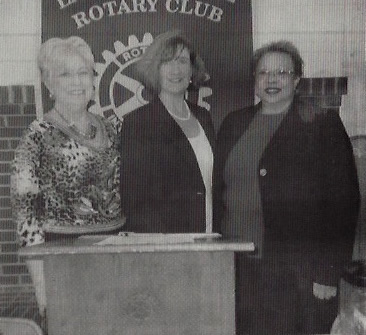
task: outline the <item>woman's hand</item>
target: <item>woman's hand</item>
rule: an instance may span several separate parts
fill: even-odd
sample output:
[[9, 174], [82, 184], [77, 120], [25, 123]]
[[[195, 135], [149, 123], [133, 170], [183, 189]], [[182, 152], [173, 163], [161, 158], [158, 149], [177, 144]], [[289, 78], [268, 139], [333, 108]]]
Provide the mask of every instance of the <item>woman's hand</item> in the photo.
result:
[[319, 299], [324, 300], [328, 300], [336, 296], [337, 292], [337, 287], [331, 286], [322, 285], [314, 282], [313, 285], [313, 295]]

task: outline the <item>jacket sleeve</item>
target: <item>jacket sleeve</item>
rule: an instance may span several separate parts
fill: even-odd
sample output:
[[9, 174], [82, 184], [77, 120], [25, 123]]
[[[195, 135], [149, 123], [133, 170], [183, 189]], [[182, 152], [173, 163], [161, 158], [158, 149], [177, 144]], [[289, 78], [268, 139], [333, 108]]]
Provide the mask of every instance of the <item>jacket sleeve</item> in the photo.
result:
[[225, 164], [225, 150], [226, 144], [225, 135], [226, 122], [224, 120], [219, 129], [217, 136], [216, 145], [214, 153], [214, 158], [213, 181], [213, 231], [221, 233], [221, 223], [225, 210], [223, 199], [223, 194], [225, 186], [223, 176]]
[[336, 286], [338, 282], [345, 265], [351, 261], [359, 208], [360, 197], [357, 173], [351, 143], [340, 118], [338, 114], [334, 112], [329, 112], [321, 117], [319, 132], [321, 136], [323, 154], [324, 190], [324, 202], [323, 206], [324, 216], [330, 236], [327, 237], [327, 245], [329, 246], [324, 248], [324, 254], [322, 258], [326, 264], [320, 264], [315, 281], [321, 284]]
[[223, 201], [223, 194], [225, 190], [224, 173], [226, 161], [231, 150], [235, 143], [242, 134], [242, 129], [240, 129], [242, 122], [238, 118], [243, 111], [229, 113], [223, 121], [218, 131], [214, 156], [213, 191], [214, 224], [214, 231], [222, 232], [221, 225], [225, 210], [225, 205]]
[[122, 124], [120, 136], [120, 153], [121, 157], [120, 172], [120, 185], [121, 205], [122, 213], [126, 216], [127, 220], [124, 230], [128, 230], [142, 232], [151, 232], [156, 222], [161, 222], [160, 212], [161, 204], [157, 204], [158, 199], [162, 197], [158, 196], [162, 186], [153, 181], [160, 180], [159, 175], [158, 163], [153, 148], [153, 144], [150, 140], [140, 121], [134, 114], [125, 118]]
[[44, 234], [39, 216], [37, 214], [37, 209], [41, 204], [41, 197], [39, 175], [38, 171], [40, 166], [41, 146], [42, 136], [41, 132], [31, 125], [24, 135], [15, 152], [15, 156], [12, 163], [11, 186], [11, 193], [13, 217], [16, 223], [18, 236], [21, 246], [28, 246], [38, 244], [44, 242]]

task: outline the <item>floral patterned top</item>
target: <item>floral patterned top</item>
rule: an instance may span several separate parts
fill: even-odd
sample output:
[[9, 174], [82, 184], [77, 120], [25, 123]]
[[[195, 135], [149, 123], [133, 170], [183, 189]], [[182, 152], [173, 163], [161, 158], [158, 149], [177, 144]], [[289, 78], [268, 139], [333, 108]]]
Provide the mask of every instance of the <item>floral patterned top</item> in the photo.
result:
[[116, 229], [124, 224], [120, 211], [119, 178], [119, 165], [120, 161], [116, 131], [113, 125], [98, 115], [97, 117], [109, 139], [107, 148], [99, 150], [81, 143], [68, 135], [52, 123], [45, 120], [32, 122], [16, 150], [12, 168], [11, 186], [13, 207], [13, 214], [17, 224], [17, 231], [22, 246], [27, 246], [44, 242], [45, 232], [73, 234], [107, 231]]

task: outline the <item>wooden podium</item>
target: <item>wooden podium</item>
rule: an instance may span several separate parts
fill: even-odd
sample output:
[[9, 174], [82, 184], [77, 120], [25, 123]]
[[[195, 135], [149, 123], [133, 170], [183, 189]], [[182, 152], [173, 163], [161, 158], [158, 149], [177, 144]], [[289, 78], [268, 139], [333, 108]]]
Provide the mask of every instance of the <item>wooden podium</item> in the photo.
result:
[[95, 245], [98, 237], [46, 243], [42, 245], [20, 249], [20, 255], [32, 259], [43, 259], [46, 284], [48, 330], [50, 335], [174, 335], [235, 335], [235, 295], [234, 252], [255, 250], [253, 244], [226, 241], [202, 240], [191, 243], [157, 244]]

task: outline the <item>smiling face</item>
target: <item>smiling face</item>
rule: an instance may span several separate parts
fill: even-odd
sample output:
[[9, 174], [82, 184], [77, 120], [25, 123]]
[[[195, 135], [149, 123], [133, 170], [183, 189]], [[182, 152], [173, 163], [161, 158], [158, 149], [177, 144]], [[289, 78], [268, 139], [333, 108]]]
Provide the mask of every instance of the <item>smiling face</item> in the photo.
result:
[[46, 83], [49, 90], [54, 97], [56, 106], [62, 105], [74, 109], [85, 108], [93, 95], [93, 70], [81, 56], [74, 52], [65, 52], [56, 59], [53, 66], [50, 70], [49, 78]]
[[257, 66], [255, 74], [255, 90], [256, 94], [263, 104], [267, 105], [288, 106], [292, 102], [296, 87], [300, 79], [293, 74], [294, 69], [294, 65], [290, 55], [280, 52], [271, 52], [263, 55], [260, 59]]
[[184, 95], [189, 85], [192, 74], [192, 67], [190, 59], [190, 55], [187, 48], [178, 48], [172, 60], [162, 63], [159, 70], [161, 91], [160, 90], [160, 94], [167, 95]]

